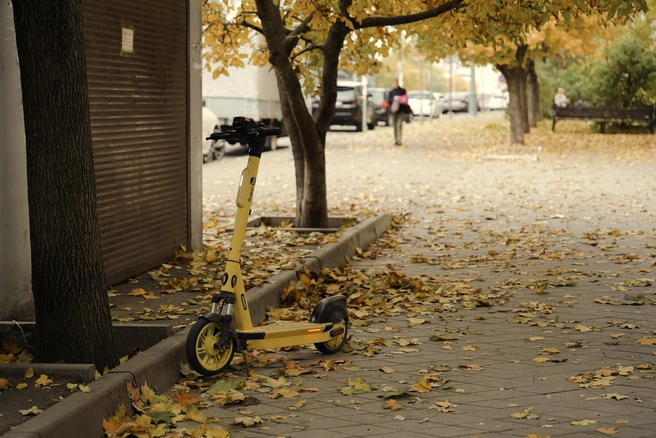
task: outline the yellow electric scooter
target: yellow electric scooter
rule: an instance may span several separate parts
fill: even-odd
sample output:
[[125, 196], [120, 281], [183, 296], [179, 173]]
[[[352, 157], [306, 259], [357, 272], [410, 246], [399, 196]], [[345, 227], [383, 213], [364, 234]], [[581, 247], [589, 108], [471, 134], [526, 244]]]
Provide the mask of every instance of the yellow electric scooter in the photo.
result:
[[221, 132], [214, 133], [207, 139], [216, 140], [220, 139], [249, 144], [248, 166], [242, 171], [236, 202], [238, 209], [232, 239], [225, 270], [221, 278], [222, 285], [220, 293], [213, 295], [211, 310], [200, 317], [190, 330], [186, 342], [186, 354], [190, 365], [195, 371], [208, 376], [217, 374], [230, 365], [235, 352], [243, 353], [247, 372], [249, 372], [246, 350], [270, 349], [312, 343], [324, 354], [334, 353], [341, 350], [347, 338], [348, 318], [345, 295], [331, 296], [320, 301], [312, 312], [309, 322], [298, 322], [276, 321], [264, 326], [253, 326], [240, 268], [240, 257], [246, 231], [260, 161], [267, 137], [279, 134], [279, 128], [270, 128], [263, 124], [253, 122], [242, 117], [236, 117], [231, 125], [223, 125]]

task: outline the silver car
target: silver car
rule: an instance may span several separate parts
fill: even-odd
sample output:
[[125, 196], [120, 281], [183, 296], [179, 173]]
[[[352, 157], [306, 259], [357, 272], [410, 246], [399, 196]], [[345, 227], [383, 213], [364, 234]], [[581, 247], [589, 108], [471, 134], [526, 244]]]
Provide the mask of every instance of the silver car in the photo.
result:
[[450, 111], [457, 112], [467, 112], [469, 108], [469, 92], [455, 92], [453, 93], [447, 93], [444, 98], [442, 105], [442, 112], [446, 113]]

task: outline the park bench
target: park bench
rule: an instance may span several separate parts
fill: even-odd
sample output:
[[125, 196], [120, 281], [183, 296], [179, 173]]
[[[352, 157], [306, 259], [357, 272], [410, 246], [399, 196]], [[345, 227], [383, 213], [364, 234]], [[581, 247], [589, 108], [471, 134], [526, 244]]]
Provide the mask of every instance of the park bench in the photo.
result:
[[605, 133], [605, 127], [607, 122], [615, 122], [634, 121], [648, 123], [650, 127], [651, 134], [654, 134], [655, 126], [654, 108], [622, 108], [600, 107], [558, 107], [554, 106], [553, 110], [552, 131], [554, 131], [557, 119], [579, 119], [599, 122], [601, 129], [601, 133]]

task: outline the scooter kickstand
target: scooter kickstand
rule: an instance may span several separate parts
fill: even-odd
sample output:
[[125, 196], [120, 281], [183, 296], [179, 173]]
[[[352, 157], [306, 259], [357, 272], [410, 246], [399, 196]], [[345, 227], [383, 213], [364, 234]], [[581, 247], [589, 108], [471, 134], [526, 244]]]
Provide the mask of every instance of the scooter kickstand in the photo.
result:
[[244, 361], [246, 372], [248, 377], [250, 377], [250, 369], [248, 361], [247, 352], [246, 350], [240, 350], [240, 351], [242, 354]]

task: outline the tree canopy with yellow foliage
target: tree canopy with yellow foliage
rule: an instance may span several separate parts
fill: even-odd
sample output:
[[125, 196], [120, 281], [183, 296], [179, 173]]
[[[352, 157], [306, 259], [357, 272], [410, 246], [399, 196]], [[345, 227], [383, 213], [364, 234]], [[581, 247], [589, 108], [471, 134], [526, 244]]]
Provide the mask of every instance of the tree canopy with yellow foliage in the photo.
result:
[[[246, 62], [261, 65], [272, 64], [278, 81], [284, 123], [291, 140], [295, 163], [297, 197], [296, 226], [325, 227], [327, 223], [325, 156], [326, 134], [335, 111], [337, 92], [337, 73], [340, 68], [361, 74], [374, 73], [380, 68], [382, 60], [397, 42], [403, 27], [413, 23], [426, 22], [424, 36], [442, 45], [447, 41], [456, 41], [460, 46], [470, 42], [501, 47], [511, 42], [523, 43], [525, 35], [554, 19], [568, 22], [581, 15], [603, 14], [608, 19], [621, 20], [646, 7], [643, 0], [536, 0], [524, 2], [509, 2], [505, 0], [409, 0], [400, 1], [378, 0], [245, 0], [238, 2], [231, 0], [205, 1], [203, 10], [205, 59], [215, 67], [215, 75], [226, 73], [227, 66], [239, 66]], [[312, 115], [307, 108], [304, 96], [314, 92], [321, 98], [318, 110]], [[267, 45], [259, 44], [253, 33], [263, 34]]]
[[524, 144], [524, 136], [540, 117], [539, 85], [535, 71], [535, 62], [546, 58], [555, 57], [564, 53], [574, 57], [592, 53], [596, 50], [600, 42], [612, 37], [612, 26], [619, 24], [623, 24], [641, 10], [644, 5], [625, 6], [620, 14], [612, 10], [590, 9], [574, 14], [563, 11], [556, 15], [552, 15], [539, 27], [529, 26], [521, 35], [510, 32], [496, 33], [494, 37], [477, 41], [460, 34], [443, 33], [441, 38], [437, 38], [429, 29], [449, 29], [454, 23], [442, 17], [415, 25], [412, 30], [417, 36], [417, 49], [429, 59], [443, 58], [448, 55], [458, 54], [462, 61], [478, 64], [493, 64], [505, 77], [510, 98], [509, 112], [511, 124], [511, 143]]

